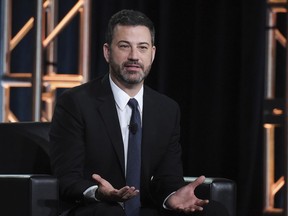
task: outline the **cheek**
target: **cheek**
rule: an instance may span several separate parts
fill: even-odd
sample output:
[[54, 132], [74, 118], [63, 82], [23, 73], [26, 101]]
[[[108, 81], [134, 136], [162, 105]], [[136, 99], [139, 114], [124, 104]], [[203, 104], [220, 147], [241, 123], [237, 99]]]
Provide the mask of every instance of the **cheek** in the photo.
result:
[[153, 60], [153, 56], [151, 55], [147, 57], [146, 57], [144, 61], [145, 61], [145, 65], [148, 66], [150, 66], [152, 64]]
[[125, 55], [121, 55], [117, 54], [119, 55], [114, 55], [110, 57], [114, 59], [112, 60], [116, 63], [121, 64], [126, 61], [127, 61], [127, 57]]

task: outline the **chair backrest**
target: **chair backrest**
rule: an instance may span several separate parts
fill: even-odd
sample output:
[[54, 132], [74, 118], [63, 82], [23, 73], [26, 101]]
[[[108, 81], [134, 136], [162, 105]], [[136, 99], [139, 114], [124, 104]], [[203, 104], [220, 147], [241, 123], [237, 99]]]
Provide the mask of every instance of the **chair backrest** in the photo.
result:
[[49, 137], [50, 123], [46, 122], [18, 122], [16, 123], [0, 123], [0, 174], [51, 174], [50, 164], [49, 159]]

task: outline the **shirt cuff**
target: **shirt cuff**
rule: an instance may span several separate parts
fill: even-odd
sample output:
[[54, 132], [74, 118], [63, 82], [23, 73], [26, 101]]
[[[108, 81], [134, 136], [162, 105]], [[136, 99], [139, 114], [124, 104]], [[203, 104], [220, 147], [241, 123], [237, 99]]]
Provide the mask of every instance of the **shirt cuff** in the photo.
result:
[[173, 192], [167, 196], [163, 203], [163, 208], [167, 210], [171, 210], [173, 209], [169, 208], [166, 204], [167, 199], [168, 200], [170, 196], [176, 193], [177, 192]]
[[97, 201], [101, 201], [99, 200], [95, 197], [96, 190], [98, 189], [98, 185], [93, 185], [95, 186], [92, 186], [86, 189], [83, 193], [84, 197], [88, 199], [92, 199]]

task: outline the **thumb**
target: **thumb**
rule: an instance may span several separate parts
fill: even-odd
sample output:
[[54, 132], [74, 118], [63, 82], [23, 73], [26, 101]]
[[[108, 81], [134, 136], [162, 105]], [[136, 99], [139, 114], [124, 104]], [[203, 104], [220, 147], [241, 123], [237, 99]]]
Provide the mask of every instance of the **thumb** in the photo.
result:
[[103, 180], [100, 175], [96, 174], [93, 174], [92, 177], [98, 184], [101, 184]]
[[198, 186], [203, 183], [204, 183], [205, 179], [205, 176], [201, 175], [203, 176], [198, 177], [195, 181], [190, 184], [194, 185], [192, 186], [196, 188]]

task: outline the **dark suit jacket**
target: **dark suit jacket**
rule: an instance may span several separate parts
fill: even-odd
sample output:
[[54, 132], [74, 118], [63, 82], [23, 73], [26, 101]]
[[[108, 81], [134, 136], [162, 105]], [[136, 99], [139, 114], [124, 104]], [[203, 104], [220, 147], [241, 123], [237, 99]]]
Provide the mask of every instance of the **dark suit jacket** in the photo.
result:
[[[122, 137], [115, 103], [110, 85], [108, 76], [107, 75], [67, 91], [59, 97], [54, 113], [50, 137], [52, 143], [51, 156], [52, 169], [60, 182], [60, 194], [62, 199], [74, 202], [83, 199], [83, 192], [89, 187], [95, 184], [90, 176], [95, 172], [107, 180], [116, 188], [120, 188], [125, 186], [124, 163], [124, 153]], [[142, 152], [141, 185], [140, 191], [142, 206], [154, 207], [156, 206], [161, 207], [164, 200], [169, 194], [184, 185], [182, 169], [181, 154], [181, 148], [179, 143], [180, 127], [179, 121], [180, 117], [179, 107], [176, 102], [146, 86], [144, 88], [142, 126]]]

